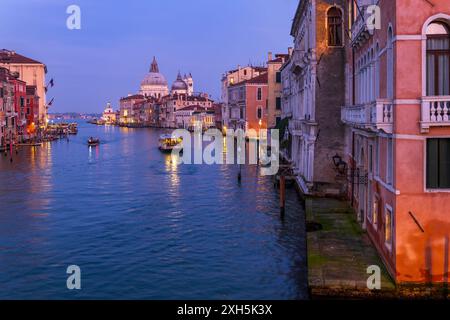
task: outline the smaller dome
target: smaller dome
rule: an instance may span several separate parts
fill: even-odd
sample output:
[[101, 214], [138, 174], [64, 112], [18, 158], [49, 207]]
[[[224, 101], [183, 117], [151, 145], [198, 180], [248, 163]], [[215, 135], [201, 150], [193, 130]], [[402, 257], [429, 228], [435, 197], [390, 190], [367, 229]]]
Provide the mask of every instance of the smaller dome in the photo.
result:
[[173, 84], [172, 86], [172, 90], [188, 90], [188, 86], [184, 80], [183, 82], [183, 80], [180, 73], [179, 72], [176, 80]]

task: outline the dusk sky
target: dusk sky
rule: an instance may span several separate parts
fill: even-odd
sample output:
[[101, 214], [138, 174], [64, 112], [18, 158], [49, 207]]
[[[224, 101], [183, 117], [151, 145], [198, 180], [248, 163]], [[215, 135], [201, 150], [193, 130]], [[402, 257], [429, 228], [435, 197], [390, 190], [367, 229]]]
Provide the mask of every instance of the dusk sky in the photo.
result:
[[[195, 90], [209, 93], [217, 100], [220, 96], [220, 77], [223, 72], [238, 65], [261, 64], [267, 60], [267, 52], [285, 52], [292, 43], [289, 31], [298, 0], [144, 0], [113, 1], [103, 0], [2, 0], [0, 15], [0, 47], [12, 50], [45, 63], [48, 68], [47, 80], [55, 78], [55, 87], [48, 92], [47, 100], [56, 98], [50, 112], [100, 112], [109, 100], [117, 109], [119, 98], [138, 91], [140, 82], [148, 71], [153, 56], [157, 57], [161, 71], [166, 77], [170, 85], [175, 80], [178, 70], [184, 73], [192, 72], [195, 82]], [[67, 15], [66, 10], [71, 3], [81, 7], [81, 30], [69, 30], [66, 26]]]

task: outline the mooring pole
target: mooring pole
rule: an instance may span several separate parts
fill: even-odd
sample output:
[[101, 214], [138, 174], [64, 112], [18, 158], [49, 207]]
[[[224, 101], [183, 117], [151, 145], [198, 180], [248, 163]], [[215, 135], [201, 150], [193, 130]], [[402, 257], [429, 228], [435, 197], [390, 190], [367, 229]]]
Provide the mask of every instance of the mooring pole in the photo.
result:
[[241, 170], [242, 168], [242, 164], [239, 164], [239, 170], [238, 175], [237, 179], [238, 177], [238, 182], [240, 183], [242, 178], [242, 174]]
[[281, 219], [284, 219], [285, 215], [285, 177], [284, 175], [280, 175], [280, 215]]

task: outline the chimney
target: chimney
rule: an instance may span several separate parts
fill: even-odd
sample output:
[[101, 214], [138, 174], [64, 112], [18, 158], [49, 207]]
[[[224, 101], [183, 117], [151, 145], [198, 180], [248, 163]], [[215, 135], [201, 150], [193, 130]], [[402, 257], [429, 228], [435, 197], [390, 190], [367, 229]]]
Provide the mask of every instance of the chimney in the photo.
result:
[[268, 55], [268, 61], [271, 61], [273, 59], [273, 55], [272, 52], [269, 52]]
[[289, 57], [291, 57], [293, 52], [293, 48], [292, 47], [288, 47], [288, 51]]

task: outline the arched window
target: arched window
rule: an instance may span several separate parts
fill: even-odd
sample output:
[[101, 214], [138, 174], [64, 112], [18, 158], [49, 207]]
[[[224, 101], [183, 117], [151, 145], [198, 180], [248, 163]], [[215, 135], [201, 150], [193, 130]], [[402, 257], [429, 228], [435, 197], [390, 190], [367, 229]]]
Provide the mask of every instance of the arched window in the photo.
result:
[[343, 46], [343, 32], [342, 28], [343, 24], [342, 17], [342, 12], [339, 8], [335, 7], [331, 7], [327, 12], [328, 36], [328, 46]]
[[450, 83], [449, 79], [450, 75], [450, 35], [449, 28], [446, 24], [439, 22], [434, 22], [427, 26], [427, 95], [431, 96], [450, 95]]

